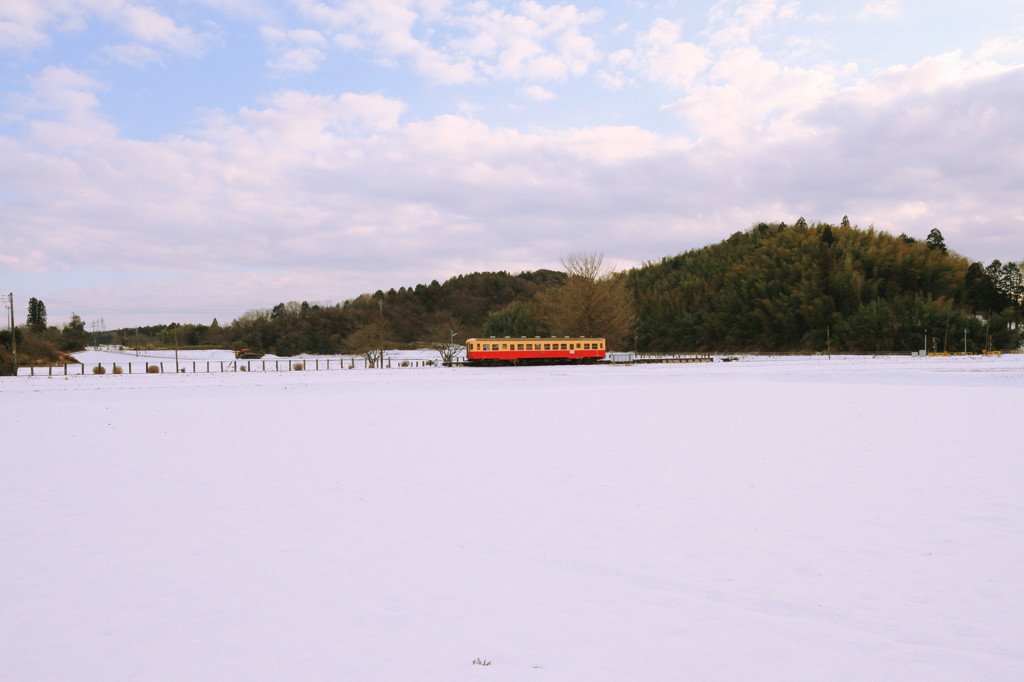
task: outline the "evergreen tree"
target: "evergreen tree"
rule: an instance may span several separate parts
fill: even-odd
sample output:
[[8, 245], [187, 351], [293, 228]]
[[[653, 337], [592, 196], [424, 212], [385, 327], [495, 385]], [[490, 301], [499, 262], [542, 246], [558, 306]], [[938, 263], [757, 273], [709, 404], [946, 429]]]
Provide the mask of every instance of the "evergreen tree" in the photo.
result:
[[841, 222], [841, 227], [845, 228], [849, 228], [850, 226], [850, 222], [848, 216], [844, 215]]
[[827, 246], [830, 246], [836, 242], [836, 239], [832, 231], [831, 226], [826, 225], [822, 233], [821, 238], [821, 242]]
[[937, 228], [933, 228], [929, 233], [926, 242], [928, 249], [933, 250], [938, 250], [945, 254], [949, 251], [948, 250], [945, 244], [944, 239], [941, 233]]
[[87, 335], [85, 329], [85, 324], [78, 315], [73, 312], [69, 323], [65, 325], [61, 333], [62, 338], [61, 345], [61, 350], [73, 352], [83, 350], [86, 345]]
[[33, 297], [29, 299], [28, 308], [27, 324], [33, 331], [38, 333], [44, 331], [46, 327], [47, 316], [45, 304], [40, 300]]

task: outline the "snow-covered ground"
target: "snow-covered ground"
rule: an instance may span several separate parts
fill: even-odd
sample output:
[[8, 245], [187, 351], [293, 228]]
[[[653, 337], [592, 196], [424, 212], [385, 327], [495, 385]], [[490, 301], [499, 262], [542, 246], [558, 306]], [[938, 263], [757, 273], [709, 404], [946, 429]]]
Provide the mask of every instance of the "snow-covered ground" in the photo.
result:
[[998, 358], [788, 358], [691, 365], [78, 376], [0, 378], [0, 679], [5, 681], [92, 680], [580, 680], [1016, 680], [1024, 678], [1024, 450], [1021, 443], [1024, 355]]

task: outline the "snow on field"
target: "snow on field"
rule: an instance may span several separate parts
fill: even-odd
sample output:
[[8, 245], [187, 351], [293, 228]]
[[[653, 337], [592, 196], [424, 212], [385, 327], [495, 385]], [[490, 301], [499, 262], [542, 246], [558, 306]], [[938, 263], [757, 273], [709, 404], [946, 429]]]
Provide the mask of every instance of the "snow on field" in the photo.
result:
[[1024, 678], [1024, 461], [1021, 455], [1024, 356], [996, 358], [807, 358], [696, 365], [144, 375], [0, 378], [0, 678], [6, 681], [91, 680], [674, 680], [1012, 680]]

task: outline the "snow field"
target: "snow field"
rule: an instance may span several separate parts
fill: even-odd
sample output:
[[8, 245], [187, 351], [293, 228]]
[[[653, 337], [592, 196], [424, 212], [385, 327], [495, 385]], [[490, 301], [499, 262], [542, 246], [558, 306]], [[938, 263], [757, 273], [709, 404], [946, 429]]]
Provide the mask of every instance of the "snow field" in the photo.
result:
[[772, 359], [706, 365], [327, 372], [0, 378], [4, 446], [0, 468], [0, 679], [9, 680], [796, 680], [1019, 679], [1024, 673], [1024, 466], [1019, 452], [1024, 356], [1000, 358]]

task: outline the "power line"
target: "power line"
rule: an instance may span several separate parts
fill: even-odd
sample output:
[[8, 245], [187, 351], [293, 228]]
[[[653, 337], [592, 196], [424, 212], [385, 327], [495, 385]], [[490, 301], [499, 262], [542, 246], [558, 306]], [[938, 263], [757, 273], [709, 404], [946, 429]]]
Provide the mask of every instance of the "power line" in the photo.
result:
[[[239, 315], [244, 314], [245, 310], [228, 308], [206, 309], [147, 306], [131, 306], [89, 303], [78, 301], [70, 301], [61, 299], [47, 298], [45, 302], [51, 305], [74, 307], [84, 310], [122, 312], [185, 314], [224, 314]], [[15, 296], [14, 300], [20, 303], [28, 303], [29, 297]]]

